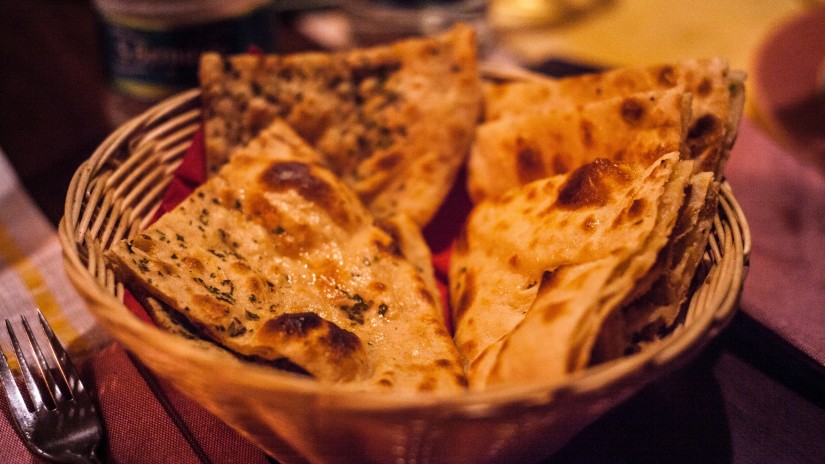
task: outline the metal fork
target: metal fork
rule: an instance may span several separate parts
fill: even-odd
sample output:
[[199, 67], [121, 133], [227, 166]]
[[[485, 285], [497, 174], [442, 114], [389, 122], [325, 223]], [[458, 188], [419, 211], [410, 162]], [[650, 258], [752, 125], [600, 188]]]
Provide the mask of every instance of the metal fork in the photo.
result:
[[103, 427], [93, 400], [82, 384], [73, 364], [41, 312], [37, 310], [38, 318], [49, 342], [52, 359], [56, 364], [54, 371], [47, 362], [26, 318], [21, 318], [31, 349], [29, 356], [25, 354], [9, 320], [4, 321], [18, 361], [29, 402], [25, 400], [10, 368], [5, 354], [0, 353], [0, 378], [5, 388], [16, 429], [26, 445], [34, 454], [52, 462], [63, 463], [100, 463], [95, 453], [103, 434]]

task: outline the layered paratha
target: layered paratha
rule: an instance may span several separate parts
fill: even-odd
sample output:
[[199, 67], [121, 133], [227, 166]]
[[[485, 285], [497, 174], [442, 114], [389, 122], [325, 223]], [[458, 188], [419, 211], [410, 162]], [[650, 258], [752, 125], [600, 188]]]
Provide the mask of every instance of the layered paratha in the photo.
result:
[[[157, 319], [162, 325], [178, 324], [190, 334], [248, 359], [275, 364], [309, 375], [322, 382], [345, 384], [361, 390], [443, 393], [461, 391], [467, 384], [457, 351], [444, 324], [439, 298], [435, 291], [429, 252], [414, 222], [399, 216], [377, 220], [363, 205], [356, 194], [335, 175], [318, 164], [305, 161], [305, 147], [289, 148], [294, 139], [285, 131], [278, 140], [272, 136], [285, 128], [276, 124], [263, 137], [238, 154], [187, 199], [133, 239], [116, 243], [106, 255], [120, 276], [139, 294], [159, 300]], [[283, 157], [272, 150], [280, 145]], [[252, 150], [256, 143], [266, 150]]]
[[660, 253], [654, 266], [647, 277], [650, 290], [637, 296], [631, 302], [612, 314], [606, 319], [593, 350], [592, 363], [608, 360], [640, 350], [647, 344], [655, 343], [670, 332], [684, 314], [688, 291], [706, 248], [707, 241], [718, 204], [718, 184], [709, 171], [692, 175], [685, 193], [685, 199], [667, 244]]
[[678, 152], [662, 156], [643, 173], [631, 166], [600, 159], [585, 165], [569, 174], [542, 179], [512, 190], [497, 200], [485, 201], [476, 206], [455, 248], [450, 270], [452, 298], [455, 309], [456, 343], [468, 363], [468, 377], [473, 388], [538, 381], [554, 381], [587, 365], [601, 328], [608, 316], [647, 292], [665, 267], [656, 265], [660, 254], [667, 246], [684, 202], [686, 188], [692, 176], [693, 162], [680, 160]]
[[685, 138], [691, 114], [691, 96], [677, 87], [668, 90], [636, 93], [628, 96], [619, 96], [580, 105], [559, 105], [538, 109], [529, 109], [479, 125], [468, 163], [468, 190], [475, 203], [486, 197], [498, 197], [511, 187], [554, 175], [567, 173], [580, 166], [601, 157], [646, 167], [664, 154], [676, 151], [686, 153]]
[[228, 159], [235, 148], [244, 145], [275, 118], [281, 118], [324, 157], [329, 168], [351, 187], [374, 214], [381, 217], [403, 212], [421, 226], [427, 223], [443, 201], [468, 153], [481, 108], [481, 84], [477, 65], [475, 34], [469, 26], [459, 25], [436, 37], [409, 39], [388, 45], [339, 53], [308, 53], [282, 56], [276, 55], [246, 54], [226, 57], [213, 53], [202, 56], [200, 71], [208, 168], [213, 174]]
[[727, 62], [720, 58], [709, 59], [690, 59], [672, 63], [638, 67], [628, 67], [560, 79], [536, 78], [491, 83], [485, 87], [485, 121], [491, 121], [540, 109], [573, 106], [616, 97], [624, 97], [640, 92], [659, 91], [679, 87], [692, 95], [692, 107], [687, 136], [688, 152], [685, 157], [699, 161], [696, 166], [697, 171], [712, 171], [719, 179], [736, 136], [744, 105], [744, 72], [730, 69]]
[[[621, 69], [566, 79], [532, 78], [522, 81], [489, 84], [486, 89], [486, 121], [480, 126], [469, 163], [468, 191], [478, 204], [465, 229], [465, 238], [459, 242], [450, 275], [456, 314], [456, 340], [469, 365], [470, 383], [475, 387], [557, 378], [591, 363], [614, 359], [668, 334], [683, 313], [689, 287], [701, 259], [716, 210], [719, 182], [736, 133], [743, 103], [743, 73], [730, 71], [723, 60], [689, 60], [672, 65]], [[574, 220], [581, 230], [569, 230], [570, 216], [566, 214], [557, 236], [535, 216], [552, 211], [547, 196], [564, 177], [540, 179], [574, 169], [598, 156], [644, 168], [654, 155], [657, 142], [678, 151], [677, 158], [691, 161], [693, 174], [685, 178], [682, 188], [683, 202], [675, 191], [661, 197], [667, 214], [664, 240], [649, 242], [628, 257], [615, 253], [606, 258], [588, 250], [595, 246], [624, 248], [638, 242], [624, 240], [602, 219]], [[528, 241], [518, 253], [509, 244], [521, 237]], [[663, 104], [679, 95], [683, 95], [681, 105]], [[626, 115], [633, 115], [644, 124], [630, 124]], [[533, 263], [531, 271], [526, 273], [523, 262]], [[538, 235], [547, 237], [544, 243], [533, 238]], [[599, 132], [590, 129], [594, 126], [606, 129]], [[541, 192], [534, 186], [544, 182]], [[641, 274], [629, 271], [647, 269]]]

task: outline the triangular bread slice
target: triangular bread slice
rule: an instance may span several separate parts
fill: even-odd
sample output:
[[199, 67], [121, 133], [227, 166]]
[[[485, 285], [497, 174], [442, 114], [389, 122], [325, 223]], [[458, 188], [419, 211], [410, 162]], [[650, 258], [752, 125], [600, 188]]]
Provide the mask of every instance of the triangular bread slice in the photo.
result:
[[607, 71], [557, 79], [536, 77], [525, 80], [491, 83], [485, 86], [485, 120], [490, 121], [538, 109], [574, 105], [655, 90], [663, 90], [679, 87], [692, 95], [692, 113], [688, 128], [687, 142], [689, 150], [688, 158], [698, 160], [696, 171], [710, 171], [720, 178], [737, 133], [744, 106], [744, 83], [745, 75], [742, 71], [729, 69], [728, 61], [718, 58], [705, 59], [688, 59], [677, 62], [645, 66], [620, 68]]
[[709, 171], [692, 176], [686, 191], [686, 198], [668, 244], [660, 254], [655, 267], [647, 278], [652, 281], [647, 292], [636, 294], [630, 303], [611, 315], [597, 341], [592, 354], [594, 364], [640, 350], [643, 346], [657, 342], [678, 323], [684, 312], [689, 288], [695, 278], [696, 272], [706, 248], [707, 241], [717, 209], [719, 186]]
[[[725, 163], [736, 135], [744, 101], [744, 73], [729, 70], [723, 59], [708, 60], [688, 60], [671, 65], [621, 69], [577, 77], [554, 80], [534, 77], [529, 81], [493, 83], [486, 87], [487, 120], [480, 128], [470, 161], [469, 190], [473, 196], [496, 195], [508, 186], [523, 184], [542, 173], [520, 167], [528, 175], [514, 176], [519, 158], [510, 154], [510, 161], [503, 161], [502, 146], [513, 145], [514, 129], [508, 134], [504, 127], [523, 128], [517, 143], [524, 147], [540, 146], [544, 155], [527, 159], [541, 159], [547, 167], [560, 166], [545, 154], [568, 151], [587, 154], [580, 133], [568, 124], [566, 138], [559, 135], [564, 124], [545, 116], [543, 124], [539, 114], [548, 113], [582, 115], [585, 108], [604, 107], [627, 96], [679, 91], [689, 92], [691, 103], [689, 112], [683, 109], [682, 118], [688, 129], [683, 138], [682, 158], [697, 160], [693, 169], [699, 174], [692, 177], [687, 189], [688, 198], [679, 213], [672, 240], [668, 242], [647, 275], [643, 277], [620, 311], [611, 312], [602, 322], [603, 328], [589, 355], [595, 363], [637, 350], [640, 344], [656, 340], [671, 329], [682, 313], [687, 291], [703, 253], [717, 205], [718, 190]], [[612, 138], [631, 141], [639, 135], [626, 127], [608, 134], [606, 145]], [[487, 164], [486, 173], [498, 172], [472, 183], [474, 164]], [[487, 143], [489, 154], [483, 159], [477, 156], [478, 148]], [[614, 151], [605, 150], [603, 154], [615, 159]], [[487, 127], [491, 128], [492, 137], [485, 141]], [[491, 356], [486, 356], [487, 370], [491, 365]], [[667, 140], [667, 131], [658, 136]]]
[[467, 155], [481, 110], [482, 91], [477, 62], [475, 34], [471, 27], [459, 24], [448, 31], [433, 37], [408, 39], [387, 45], [336, 53], [307, 53], [291, 55], [246, 54], [229, 57], [210, 52], [202, 57], [199, 70], [202, 95], [208, 171], [214, 173], [228, 159], [234, 149], [245, 144], [274, 119], [281, 118], [324, 157], [328, 167], [343, 179], [377, 217], [405, 213], [420, 226], [428, 222], [442, 203]]
[[[456, 342], [469, 364], [468, 374], [472, 388], [481, 389], [491, 385], [553, 380], [586, 366], [603, 322], [609, 314], [626, 304], [635, 293], [645, 291], [661, 250], [665, 248], [678, 217], [694, 162], [679, 160], [679, 153], [670, 153], [657, 160], [645, 172], [600, 158], [568, 174], [536, 181], [508, 192], [498, 200], [483, 202], [476, 206], [456, 247], [450, 273], [456, 316]], [[496, 275], [508, 276], [505, 285], [486, 281]]]
[[554, 175], [566, 173], [597, 158], [602, 157], [621, 162], [646, 167], [663, 155], [675, 151], [686, 153], [685, 139], [691, 114], [691, 96], [677, 87], [663, 91], [642, 92], [578, 105], [559, 105], [538, 109], [531, 109], [479, 125], [468, 163], [468, 192], [475, 203], [486, 197], [498, 197], [511, 187]]
[[[376, 220], [347, 185], [325, 168], [290, 156], [289, 132], [282, 132], [283, 138], [255, 142], [268, 150], [239, 152], [218, 172], [173, 210], [166, 214], [132, 240], [117, 242], [106, 255], [122, 280], [140, 293], [156, 299], [194, 334], [248, 359], [290, 365], [322, 382], [344, 384], [357, 390], [446, 393], [463, 390], [467, 385], [458, 353], [445, 326], [427, 247], [413, 221], [400, 217]], [[276, 144], [284, 153], [282, 157], [272, 149]]]

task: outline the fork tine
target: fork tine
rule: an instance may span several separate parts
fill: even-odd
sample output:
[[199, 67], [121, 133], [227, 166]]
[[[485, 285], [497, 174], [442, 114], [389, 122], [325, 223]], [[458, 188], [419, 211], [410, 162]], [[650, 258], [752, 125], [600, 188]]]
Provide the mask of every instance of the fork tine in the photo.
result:
[[35, 410], [42, 408], [44, 404], [39, 388], [34, 379], [30, 370], [28, 363], [15, 333], [9, 320], [5, 320], [6, 327], [18, 360], [26, 387], [34, 409]]
[[12, 414], [16, 421], [20, 422], [22, 426], [27, 425], [31, 419], [31, 415], [29, 412], [22, 394], [15, 380], [6, 356], [0, 349], [0, 378], [4, 387]]
[[[24, 349], [9, 320], [4, 321], [22, 373], [23, 382], [18, 383], [10, 368], [8, 359], [0, 349], [0, 378], [3, 382], [16, 429], [28, 448], [36, 455], [53, 462], [97, 462], [95, 451], [104, 436], [103, 424], [94, 403], [94, 399], [83, 388], [76, 370], [42, 313], [38, 310], [38, 318], [49, 343], [52, 359], [46, 360], [50, 355], [43, 351], [47, 349], [37, 339], [44, 339], [40, 334], [36, 338], [28, 319], [21, 315], [21, 321], [32, 349], [27, 358], [24, 354]], [[30, 401], [26, 400], [23, 390], [27, 390]], [[43, 375], [37, 377], [36, 367]], [[63, 380], [67, 380], [66, 384], [59, 385]], [[37, 358], [36, 364], [30, 359]]]
[[75, 400], [80, 400], [82, 395], [78, 395], [84, 392], [84, 388], [79, 375], [73, 363], [40, 310], [38, 307], [37, 312], [40, 323], [46, 335], [52, 350], [58, 361], [58, 365], [66, 385], [68, 385], [70, 391]]
[[[28, 322], [25, 317], [21, 315], [22, 323], [32, 347], [43, 379], [46, 384], [52, 400], [56, 404], [62, 400], [63, 394], [56, 381], [52, 373], [52, 371], [45, 358], [38, 342]], [[58, 369], [61, 367], [58, 363]]]

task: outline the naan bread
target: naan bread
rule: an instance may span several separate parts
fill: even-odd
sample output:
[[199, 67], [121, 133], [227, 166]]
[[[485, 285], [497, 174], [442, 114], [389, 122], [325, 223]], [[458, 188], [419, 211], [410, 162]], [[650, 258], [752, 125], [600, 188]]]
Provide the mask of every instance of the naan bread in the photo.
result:
[[[295, 159], [303, 156], [246, 150], [233, 156], [231, 161], [178, 206], [130, 241], [117, 242], [106, 255], [119, 275], [133, 289], [157, 300], [192, 333], [250, 360], [286, 365], [328, 383], [346, 383], [354, 389], [446, 393], [464, 390], [466, 383], [458, 353], [445, 327], [438, 296], [435, 292], [429, 253], [414, 222], [399, 216], [378, 222], [355, 195], [336, 175], [316, 164]], [[255, 143], [272, 148], [272, 133]], [[288, 131], [277, 143], [287, 152]]]
[[682, 313], [694, 275], [705, 251], [708, 238], [717, 209], [718, 199], [718, 183], [714, 181], [712, 173], [704, 172], [692, 176], [686, 190], [686, 197], [670, 238], [647, 277], [647, 281], [653, 281], [646, 293], [641, 294], [619, 311], [612, 313], [606, 321], [593, 350], [593, 364], [640, 350], [643, 345], [656, 342], [674, 327]]
[[691, 113], [691, 95], [683, 93], [680, 87], [666, 90], [636, 93], [628, 96], [619, 96], [577, 106], [569, 105], [549, 106], [543, 109], [527, 109], [523, 112], [484, 123], [479, 126], [468, 164], [468, 192], [475, 203], [489, 196], [495, 199], [511, 187], [558, 174], [563, 174], [600, 157], [639, 166], [643, 169], [665, 154], [676, 151], [686, 153], [685, 138]]
[[719, 179], [724, 169], [724, 165], [736, 136], [744, 105], [744, 72], [730, 69], [726, 60], [716, 59], [690, 59], [674, 63], [640, 67], [621, 68], [603, 72], [558, 79], [535, 79], [490, 84], [485, 87], [485, 120], [490, 121], [544, 108], [573, 106], [616, 97], [624, 97], [635, 93], [669, 89], [679, 87], [692, 95], [692, 115], [688, 127], [687, 142], [689, 150], [688, 157], [698, 161], [696, 171], [712, 171]]
[[468, 375], [472, 388], [482, 389], [488, 386], [553, 380], [586, 366], [603, 322], [612, 313], [647, 291], [658, 276], [653, 274], [660, 252], [666, 247], [679, 215], [694, 162], [679, 160], [679, 153], [670, 153], [657, 160], [645, 171], [601, 158], [568, 174], [542, 179], [509, 191], [499, 199], [484, 201], [475, 207], [454, 249], [450, 269], [451, 296], [455, 311], [456, 343], [469, 364]]
[[244, 145], [275, 118], [281, 118], [313, 147], [319, 150], [330, 169], [345, 181], [377, 217], [405, 213], [421, 226], [430, 220], [448, 193], [468, 153], [481, 108], [481, 84], [477, 65], [475, 34], [469, 26], [459, 25], [444, 34], [430, 38], [410, 39], [388, 45], [339, 53], [309, 53], [283, 56], [250, 54], [225, 57], [214, 53], [206, 54], [201, 58], [200, 71], [208, 168], [213, 174], [227, 160], [235, 148]]
[[[581, 332], [587, 338], [567, 338], [566, 343], [585, 342], [584, 349], [571, 344], [558, 349], [579, 350], [576, 360], [586, 354], [590, 362], [599, 362], [626, 354], [670, 331], [681, 315], [689, 286], [702, 256], [716, 210], [719, 181], [737, 130], [744, 99], [743, 74], [729, 70], [723, 60], [689, 60], [672, 65], [620, 69], [596, 74], [558, 80], [537, 78], [525, 81], [488, 84], [486, 91], [486, 121], [480, 126], [469, 164], [468, 190], [475, 200], [500, 197], [508, 189], [576, 167], [599, 155], [645, 166], [645, 156], [627, 156], [635, 150], [649, 150], [659, 140], [672, 148], [677, 138], [682, 159], [694, 160], [695, 174], [687, 185], [687, 198], [677, 215], [675, 228], [646, 275], [634, 282], [619, 311], [610, 311], [600, 316], [589, 315], [601, 328], [594, 340], [592, 331]], [[493, 374], [504, 340], [517, 326], [541, 323], [523, 321], [524, 300], [539, 306], [547, 298], [534, 274], [528, 279], [530, 287], [504, 299], [510, 309], [486, 315], [482, 320], [468, 319], [471, 324], [483, 326], [480, 330], [458, 326], [459, 346], [468, 358], [478, 357], [470, 371], [471, 383], [479, 384], [479, 378], [498, 377], [502, 382], [506, 374]], [[639, 127], [623, 123], [624, 114], [650, 115], [649, 107], [660, 114]], [[643, 95], [657, 96], [646, 105], [632, 105], [640, 111], [623, 112], [625, 99], [644, 101]], [[668, 105], [661, 104], [686, 91], [691, 107]], [[525, 277], [509, 269], [499, 274], [511, 284]], [[494, 280], [495, 264], [486, 261], [483, 279]], [[598, 133], [575, 126], [589, 128], [594, 117], [600, 118], [595, 126], [612, 128]], [[490, 240], [498, 248], [501, 239], [492, 234], [476, 241]], [[599, 286], [598, 272], [592, 269], [589, 284]], [[502, 282], [470, 283], [473, 288], [494, 286]], [[575, 271], [567, 271], [566, 279], [585, 279]], [[499, 294], [478, 295], [489, 302], [500, 298]], [[471, 294], [460, 295], [459, 301], [467, 300]], [[530, 234], [530, 226], [525, 226], [521, 233]], [[683, 125], [674, 131], [675, 120]], [[539, 329], [520, 328], [523, 333]], [[574, 249], [577, 243], [566, 244]]]
[[254, 138], [244, 145], [237, 148], [233, 151], [234, 155], [262, 158], [272, 160], [292, 160], [315, 164], [326, 167], [326, 161], [323, 156], [302, 138], [282, 119], [276, 118], [263, 128]]

